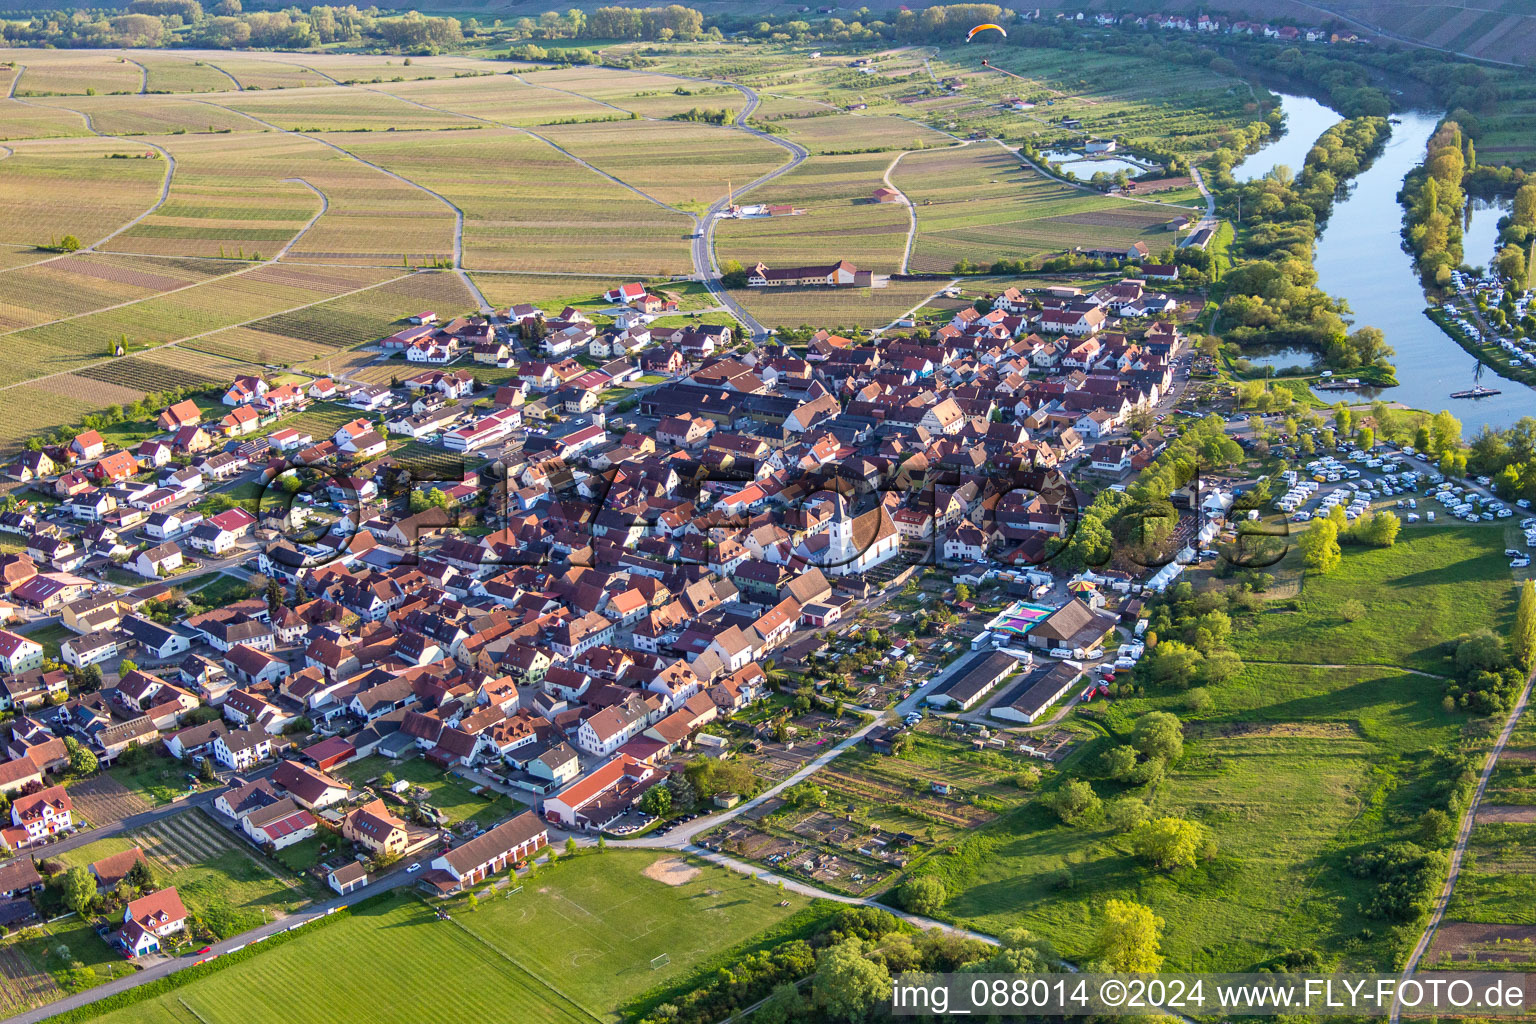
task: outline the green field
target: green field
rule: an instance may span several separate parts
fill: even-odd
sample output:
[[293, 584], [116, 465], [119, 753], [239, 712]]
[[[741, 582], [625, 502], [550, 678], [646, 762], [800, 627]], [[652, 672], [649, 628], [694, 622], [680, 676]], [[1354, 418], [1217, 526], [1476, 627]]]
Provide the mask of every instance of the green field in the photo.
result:
[[[1350, 875], [1345, 864], [1352, 853], [1390, 841], [1418, 839], [1418, 816], [1441, 802], [1449, 765], [1437, 752], [1460, 749], [1482, 724], [1444, 709], [1441, 643], [1466, 630], [1507, 628], [1514, 590], [1502, 558], [1502, 531], [1459, 528], [1406, 530], [1392, 549], [1346, 548], [1340, 569], [1326, 575], [1306, 574], [1294, 598], [1279, 587], [1266, 607], [1235, 619], [1231, 643], [1247, 662], [1234, 678], [1207, 688], [1208, 703], [1193, 711], [1181, 692], [1117, 700], [1088, 720], [1108, 736], [1125, 737], [1136, 717], [1149, 710], [1169, 710], [1185, 719], [1184, 756], [1162, 783], [1137, 792], [1156, 814], [1174, 814], [1206, 825], [1218, 846], [1214, 860], [1170, 874], [1152, 871], [1133, 857], [1127, 837], [1101, 826], [1069, 827], [1035, 804], [1006, 816], [931, 863], [956, 894], [945, 909], [948, 916], [991, 932], [1019, 923], [1055, 941], [1069, 955], [1081, 955], [1094, 907], [1108, 896], [1129, 896], [1151, 906], [1167, 923], [1162, 948], [1171, 969], [1248, 971], [1287, 949], [1314, 949], [1329, 962], [1360, 966], [1396, 962], [1418, 933], [1411, 925], [1397, 926], [1363, 912], [1375, 883]], [[1531, 876], [1511, 873], [1507, 854], [1484, 854], [1468, 885], [1465, 873], [1449, 920], [1524, 920], [1512, 908], [1527, 900]], [[1063, 767], [1087, 766], [1109, 738], [1090, 744]], [[1369, 613], [1350, 623], [1339, 612], [1344, 600], [1361, 600]], [[1095, 790], [1106, 799], [1126, 791], [1122, 785], [1095, 779]]]
[[[1338, 571], [1325, 575], [1308, 574], [1296, 601], [1275, 603], [1234, 636], [1233, 646], [1246, 660], [1311, 664], [1394, 665], [1448, 675], [1442, 642], [1486, 627], [1503, 633], [1512, 615], [1516, 596], [1504, 552], [1503, 529], [1468, 526], [1405, 530], [1393, 549], [1351, 549]], [[1351, 598], [1362, 603], [1367, 613], [1351, 623], [1337, 614], [1340, 603]]]
[[[679, 886], [651, 880], [641, 873], [659, 858], [655, 853], [610, 850], [602, 854], [589, 853], [543, 870], [516, 893], [486, 896], [473, 911], [462, 899], [448, 903], [452, 921], [440, 921], [418, 895], [404, 890], [369, 901], [343, 919], [155, 999], [111, 1012], [98, 1019], [113, 1024], [160, 1022], [219, 1024], [235, 1021], [331, 1022], [341, 1006], [366, 1006], [369, 1021], [415, 1024], [427, 1014], [449, 1021], [496, 1020], [587, 1024], [621, 1019], [620, 1008], [644, 990], [684, 979], [702, 962], [743, 943], [808, 905], [806, 900], [708, 864]], [[452, 966], [453, 1004], [443, 1006], [438, 995], [446, 964]], [[652, 971], [651, 960], [665, 952], [671, 963]]]
[[[413, 895], [391, 895], [323, 928], [161, 996], [96, 1017], [105, 1024], [266, 1024], [330, 1024], [349, 1007], [366, 1009], [367, 1020], [381, 1024], [417, 1024], [428, 1014], [443, 1020], [511, 1020], [553, 1024], [589, 1024], [591, 1018], [476, 938], [456, 922], [438, 921], [431, 910]], [[440, 987], [451, 983], [451, 1006], [440, 1003]]]

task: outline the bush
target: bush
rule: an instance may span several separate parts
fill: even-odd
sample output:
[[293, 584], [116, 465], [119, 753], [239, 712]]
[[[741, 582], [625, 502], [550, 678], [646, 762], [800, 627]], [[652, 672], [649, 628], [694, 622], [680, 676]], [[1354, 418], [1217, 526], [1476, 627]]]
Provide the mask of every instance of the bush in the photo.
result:
[[920, 876], [908, 880], [898, 891], [897, 899], [900, 906], [910, 912], [926, 916], [932, 916], [940, 910], [948, 898], [947, 886], [938, 878], [931, 876]]
[[1086, 823], [1096, 818], [1103, 808], [1101, 802], [1089, 783], [1081, 780], [1071, 780], [1058, 789], [1042, 798], [1042, 803], [1066, 824], [1075, 825]]

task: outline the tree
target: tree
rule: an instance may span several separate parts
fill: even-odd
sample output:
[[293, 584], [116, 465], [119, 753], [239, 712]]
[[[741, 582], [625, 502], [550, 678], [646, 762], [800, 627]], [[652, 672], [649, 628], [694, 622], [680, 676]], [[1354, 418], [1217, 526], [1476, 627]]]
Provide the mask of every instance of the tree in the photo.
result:
[[1306, 532], [1301, 535], [1299, 542], [1306, 566], [1320, 573], [1327, 573], [1337, 568], [1343, 558], [1338, 543], [1339, 532], [1337, 525], [1329, 519], [1316, 520]]
[[466, 898], [466, 909], [471, 912], [477, 910], [479, 902], [477, 895], [474, 893], [470, 893]]
[[1528, 579], [1523, 583], [1510, 639], [1510, 657], [1513, 663], [1528, 674], [1536, 664], [1536, 581]]
[[785, 1024], [802, 1019], [805, 1014], [805, 1004], [797, 986], [790, 980], [778, 984], [751, 1017], [755, 1024]]
[[1210, 839], [1203, 826], [1178, 817], [1166, 816], [1142, 823], [1131, 832], [1131, 842], [1136, 854], [1164, 870], [1194, 866], [1198, 857], [1209, 848]]
[[812, 998], [833, 1019], [856, 1021], [864, 1019], [875, 1006], [889, 994], [890, 976], [885, 964], [866, 958], [863, 940], [853, 938], [821, 950], [816, 959], [816, 974], [812, 982]]
[[202, 781], [211, 783], [217, 781], [217, 774], [214, 765], [213, 758], [205, 756], [199, 768], [199, 777]]
[[79, 238], [72, 234], [66, 234], [61, 241], [59, 245], [59, 249], [65, 252], [75, 252], [82, 248], [82, 244]]
[[265, 594], [269, 615], [275, 617], [284, 604], [284, 591], [282, 585], [276, 578], [268, 579]]
[[578, 851], [577, 843], [574, 837], [568, 837], [565, 844], [565, 851], [568, 856], [574, 856]]
[[1101, 809], [1101, 802], [1088, 782], [1081, 780], [1070, 780], [1057, 790], [1043, 798], [1042, 802], [1065, 823], [1073, 825], [1092, 819]]
[[1096, 959], [1109, 972], [1120, 973], [1157, 972], [1164, 960], [1159, 954], [1160, 930], [1165, 922], [1145, 906], [1129, 901], [1112, 899], [1106, 902], [1093, 946]]
[[68, 755], [70, 769], [75, 775], [82, 776], [93, 774], [99, 766], [97, 757], [93, 752], [79, 743], [73, 736], [65, 738], [64, 742]]
[[940, 910], [948, 898], [947, 888], [942, 880], [933, 876], [918, 876], [907, 881], [899, 890], [898, 899], [902, 908], [916, 914], [931, 916]]
[[65, 905], [82, 917], [87, 914], [96, 896], [96, 880], [85, 865], [76, 865], [68, 870], [63, 881], [63, 894]]
[[1131, 742], [1134, 747], [1148, 758], [1160, 758], [1170, 763], [1176, 762], [1182, 754], [1183, 739], [1182, 724], [1176, 715], [1166, 712], [1149, 712], [1138, 721], [1133, 731]]
[[1147, 820], [1150, 811], [1144, 801], [1134, 795], [1125, 795], [1108, 801], [1105, 806], [1105, 822], [1113, 829], [1120, 832], [1129, 832], [1141, 825]]
[[1430, 808], [1419, 819], [1420, 836], [1425, 845], [1436, 848], [1443, 847], [1449, 844], [1455, 835], [1455, 824], [1447, 812], [1438, 808]]
[[670, 810], [672, 806], [672, 792], [665, 786], [653, 786], [642, 795], [638, 805], [642, 812], [657, 817], [664, 817]]

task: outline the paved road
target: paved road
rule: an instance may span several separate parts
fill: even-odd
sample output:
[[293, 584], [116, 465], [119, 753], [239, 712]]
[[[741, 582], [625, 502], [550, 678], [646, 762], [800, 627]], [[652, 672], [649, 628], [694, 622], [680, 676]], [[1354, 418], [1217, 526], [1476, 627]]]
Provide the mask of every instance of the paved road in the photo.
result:
[[[1535, 672], [1523, 689], [1516, 704], [1488, 755], [1472, 798], [1464, 811], [1452, 852], [1449, 871], [1424, 930], [1409, 957], [1402, 975], [1403, 980], [1410, 978], [1416, 971], [1442, 921], [1460, 872], [1465, 852], [1474, 824], [1475, 816], [1492, 774], [1506, 745], [1526, 707], [1536, 680]], [[1392, 1024], [1397, 1024], [1401, 1016], [1401, 1005], [1394, 999], [1390, 1017]]]
[[[713, 233], [715, 222], [730, 201], [730, 197], [722, 197], [710, 205], [698, 219], [698, 228], [692, 241], [691, 252], [695, 274], [717, 301], [734, 315], [751, 332], [754, 339], [767, 337], [767, 329], [738, 303], [720, 283], [713, 254]], [[737, 88], [747, 98], [743, 110], [737, 114], [734, 125], [741, 130], [789, 150], [792, 155], [789, 161], [737, 190], [738, 194], [751, 190], [794, 169], [808, 157], [808, 151], [800, 145], [748, 126], [746, 122], [759, 103], [759, 96], [748, 87], [735, 83], [725, 83]]]

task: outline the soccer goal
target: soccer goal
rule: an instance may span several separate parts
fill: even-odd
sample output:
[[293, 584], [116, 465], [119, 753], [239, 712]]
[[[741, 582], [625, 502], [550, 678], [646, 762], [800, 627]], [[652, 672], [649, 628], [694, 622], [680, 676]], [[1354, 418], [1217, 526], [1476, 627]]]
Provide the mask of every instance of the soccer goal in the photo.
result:
[[670, 964], [670, 958], [669, 954], [664, 953], [651, 959], [650, 964], [650, 968], [654, 971]]

